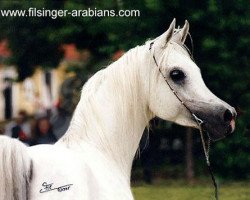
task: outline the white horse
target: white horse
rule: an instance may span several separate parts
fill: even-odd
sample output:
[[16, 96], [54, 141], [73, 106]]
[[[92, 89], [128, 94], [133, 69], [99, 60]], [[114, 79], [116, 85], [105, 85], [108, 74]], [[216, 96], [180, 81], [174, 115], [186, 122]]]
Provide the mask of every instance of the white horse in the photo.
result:
[[[7, 200], [119, 200], [132, 200], [133, 196], [130, 187], [130, 176], [133, 159], [143, 132], [150, 119], [156, 116], [185, 126], [198, 127], [194, 117], [189, 113], [188, 108], [198, 117], [204, 121], [204, 127], [210, 134], [211, 139], [218, 140], [234, 130], [234, 120], [236, 113], [233, 108], [210, 92], [203, 82], [199, 69], [183, 46], [189, 29], [187, 20], [182, 29], [175, 29], [175, 21], [174, 19], [168, 30], [160, 36], [144, 45], [133, 48], [117, 61], [94, 75], [83, 87], [81, 98], [74, 113], [73, 119], [67, 132], [55, 145], [39, 145], [32, 147], [27, 147], [17, 140], [0, 136], [0, 200]], [[172, 91], [170, 85], [178, 94], [181, 102]]]

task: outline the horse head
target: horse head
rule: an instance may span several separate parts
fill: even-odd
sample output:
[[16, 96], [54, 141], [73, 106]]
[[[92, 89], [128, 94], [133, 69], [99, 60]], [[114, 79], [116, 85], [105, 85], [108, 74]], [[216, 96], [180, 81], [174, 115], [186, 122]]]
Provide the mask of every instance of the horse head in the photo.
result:
[[199, 128], [197, 121], [198, 120], [203, 123], [203, 127], [209, 134], [210, 139], [214, 141], [223, 138], [234, 131], [235, 127], [235, 122], [236, 112], [234, 108], [216, 96], [208, 89], [203, 80], [199, 68], [193, 60], [184, 44], [186, 38], [189, 33], [189, 24], [186, 20], [184, 27], [180, 29], [175, 29], [175, 18], [167, 31], [150, 43], [151, 58], [151, 67], [153, 71], [153, 80], [150, 85], [149, 109], [153, 112], [153, 114], [165, 120], [172, 121], [181, 125]]

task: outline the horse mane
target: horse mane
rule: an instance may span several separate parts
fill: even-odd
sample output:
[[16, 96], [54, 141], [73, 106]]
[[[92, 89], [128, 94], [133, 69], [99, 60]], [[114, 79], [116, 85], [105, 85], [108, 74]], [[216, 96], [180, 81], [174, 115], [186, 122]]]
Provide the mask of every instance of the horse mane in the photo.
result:
[[[120, 123], [118, 129], [125, 134], [131, 135], [130, 141], [137, 141], [132, 137], [139, 137], [128, 132], [132, 130], [127, 130], [128, 124], [132, 125], [141, 121], [149, 121], [148, 114], [142, 107], [146, 104], [146, 100], [145, 95], [141, 89], [140, 74], [139, 69], [137, 66], [140, 61], [140, 52], [144, 46], [137, 46], [126, 53], [117, 61], [93, 75], [84, 85], [81, 93], [81, 97], [74, 114], [68, 130], [64, 136], [59, 141], [59, 143], [63, 143], [69, 146], [73, 145], [82, 139], [87, 140], [92, 137], [91, 134], [95, 134], [102, 139], [103, 143], [110, 134], [105, 133], [104, 120], [101, 116], [102, 107], [108, 102], [112, 102], [115, 115], [113, 116], [120, 119], [112, 119], [116, 121], [123, 121], [127, 123]], [[102, 96], [102, 102], [98, 101], [100, 100], [99, 96]], [[142, 115], [137, 111], [139, 110], [144, 114]]]
[[[140, 107], [139, 103], [140, 104], [145, 101], [145, 95], [140, 91], [141, 85], [139, 68], [135, 66], [138, 65], [141, 59], [142, 60], [146, 58], [139, 58], [141, 51], [146, 50], [146, 52], [149, 45], [153, 40], [147, 40], [143, 46], [138, 46], [132, 49], [125, 53], [122, 57], [105, 68], [100, 70], [91, 77], [84, 85], [81, 92], [81, 97], [79, 102], [76, 108], [68, 130], [64, 136], [59, 141], [63, 143], [69, 144], [73, 141], [75, 142], [77, 138], [79, 139], [87, 135], [89, 130], [86, 129], [94, 122], [88, 119], [92, 118], [94, 121], [98, 115], [99, 109], [102, 105], [96, 100], [95, 96], [102, 91], [108, 92], [113, 94], [114, 100], [113, 102], [115, 107], [119, 106], [119, 118], [123, 113], [125, 118], [126, 111], [131, 103], [135, 106]], [[173, 46], [176, 50], [185, 55], [191, 57], [190, 51], [185, 45], [174, 42]], [[136, 113], [131, 112], [129, 119], [125, 119], [129, 122], [133, 123], [136, 117]], [[107, 81], [112, 87], [112, 89], [104, 88], [103, 86]], [[149, 120], [146, 113], [144, 113], [144, 119], [148, 121]], [[102, 119], [98, 119], [101, 125], [102, 124]], [[103, 101], [105, 101], [106, 96], [103, 96]], [[147, 57], [146, 60], [151, 60]], [[102, 132], [99, 129], [98, 133]], [[148, 85], [150, 82], [148, 79]], [[109, 99], [111, 102], [113, 99]], [[125, 129], [122, 126], [121, 129]], [[79, 134], [79, 130], [81, 131]]]
[[[137, 150], [138, 150], [139, 144], [143, 131], [148, 124], [153, 115], [148, 107], [149, 103], [150, 85], [159, 79], [151, 77], [153, 72], [155, 77], [158, 77], [158, 70], [154, 70], [150, 67], [153, 62], [151, 55], [153, 51], [149, 51], [149, 41], [144, 45], [135, 47], [123, 55], [120, 59], [101, 70], [91, 77], [83, 87], [80, 100], [75, 110], [69, 127], [66, 133], [57, 143], [72, 148], [84, 148], [84, 146], [90, 144], [96, 148], [100, 152], [105, 154], [117, 163], [119, 163], [121, 169], [126, 175], [130, 174], [132, 163], [127, 162], [133, 159]], [[172, 45], [175, 50], [189, 57], [187, 50], [173, 41]], [[169, 53], [171, 48], [163, 54]]]

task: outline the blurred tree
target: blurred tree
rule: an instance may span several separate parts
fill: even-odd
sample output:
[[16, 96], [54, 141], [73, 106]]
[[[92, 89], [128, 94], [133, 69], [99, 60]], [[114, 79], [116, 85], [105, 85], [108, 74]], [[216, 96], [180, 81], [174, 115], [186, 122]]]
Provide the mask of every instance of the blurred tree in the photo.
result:
[[194, 179], [194, 164], [193, 151], [192, 153], [193, 149], [193, 133], [191, 128], [187, 128], [186, 131], [187, 129], [186, 136], [186, 151], [185, 149], [186, 155], [186, 177], [189, 183], [193, 183]]
[[249, 123], [250, 111], [250, 83], [249, 62], [248, 57], [250, 49], [250, 40], [249, 36], [250, 32], [250, 17], [249, 13], [250, 9], [248, 2], [243, 0], [235, 0], [223, 1], [209, 0], [197, 6], [193, 4], [189, 8], [196, 8], [189, 11], [191, 21], [191, 30], [193, 38], [195, 42], [195, 57], [204, 74], [205, 81], [214, 93], [232, 105], [236, 107], [238, 113], [237, 128], [232, 137], [216, 143], [211, 156], [212, 162], [215, 163], [216, 170], [225, 177], [238, 178], [250, 178], [250, 157], [247, 152], [249, 152], [250, 148], [249, 132], [246, 131]]
[[[21, 10], [28, 10], [29, 8], [44, 9], [57, 9], [74, 10], [87, 9], [88, 7], [102, 9], [112, 9], [116, 10], [124, 8], [129, 9], [140, 9], [142, 17], [91, 17], [58, 17], [55, 19], [48, 17], [6, 17], [1, 19], [0, 26], [1, 30], [0, 34], [0, 38], [7, 38], [9, 42], [9, 46], [12, 52], [12, 56], [9, 62], [18, 66], [19, 78], [21, 80], [33, 73], [34, 69], [39, 65], [46, 67], [56, 67], [62, 57], [61, 46], [64, 43], [75, 43], [79, 49], [85, 48], [89, 49], [94, 56], [91, 65], [90, 71], [95, 71], [94, 65], [104, 58], [112, 54], [119, 49], [129, 49], [144, 42], [149, 36], [156, 36], [156, 33], [163, 31], [166, 26], [162, 27], [162, 23], [167, 24], [173, 17], [169, 16], [157, 24], [155, 21], [160, 21], [160, 13], [164, 13], [164, 9], [158, 9], [159, 6], [155, 7], [153, 1], [148, 0], [145, 4], [144, 1], [131, 2], [115, 1], [107, 0], [101, 1], [86, 1], [82, 3], [78, 1], [48, 1], [44, 0], [40, 1], [4, 1], [0, 2], [0, 9]], [[153, 13], [155, 18], [151, 18]]]
[[[61, 53], [58, 48], [59, 42], [52, 39], [51, 36], [51, 32], [56, 31], [57, 27], [61, 24], [61, 21], [53, 20], [50, 18], [39, 18], [13, 17], [2, 17], [0, 24], [1, 29], [0, 38], [8, 38], [8, 43], [12, 53], [12, 57], [10, 58], [9, 63], [17, 65], [19, 74], [19, 77], [21, 80], [28, 76], [32, 74], [34, 68], [40, 65], [47, 67], [57, 66], [59, 58], [61, 57]], [[1, 9], [9, 9], [14, 10], [27, 9], [30, 7], [59, 7], [58, 3], [39, 1], [32, 2], [28, 1], [1, 1], [0, 4]]]

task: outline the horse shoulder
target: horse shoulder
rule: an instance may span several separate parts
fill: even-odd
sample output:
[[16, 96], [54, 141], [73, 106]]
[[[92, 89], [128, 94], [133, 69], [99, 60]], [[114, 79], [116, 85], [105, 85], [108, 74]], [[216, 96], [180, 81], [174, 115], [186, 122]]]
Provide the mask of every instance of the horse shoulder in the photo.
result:
[[84, 160], [66, 148], [60, 147], [53, 145], [37, 145], [29, 148], [28, 152], [32, 159], [32, 175], [30, 185], [30, 199], [42, 200], [47, 199], [63, 200], [70, 199], [88, 199], [88, 191], [86, 179], [88, 178], [86, 172], [85, 168], [86, 166]]

